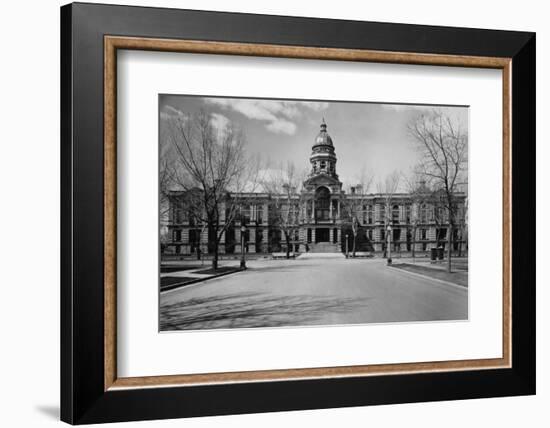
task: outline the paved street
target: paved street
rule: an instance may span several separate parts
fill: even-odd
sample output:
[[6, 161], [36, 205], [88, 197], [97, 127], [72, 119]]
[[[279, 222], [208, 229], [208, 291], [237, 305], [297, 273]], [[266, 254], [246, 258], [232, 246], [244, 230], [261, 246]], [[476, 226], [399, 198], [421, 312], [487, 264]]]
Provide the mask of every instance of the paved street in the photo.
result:
[[446, 284], [386, 266], [384, 259], [346, 259], [340, 254], [317, 254], [292, 260], [257, 260], [248, 262], [249, 270], [161, 293], [161, 330], [264, 327], [422, 321], [467, 319], [468, 298], [466, 288]]

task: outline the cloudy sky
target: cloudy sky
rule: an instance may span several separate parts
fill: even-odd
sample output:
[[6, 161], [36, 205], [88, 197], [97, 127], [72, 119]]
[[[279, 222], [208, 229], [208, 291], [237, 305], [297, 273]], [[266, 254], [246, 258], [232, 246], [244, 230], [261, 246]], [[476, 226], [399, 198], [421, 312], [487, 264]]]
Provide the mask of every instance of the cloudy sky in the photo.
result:
[[[405, 105], [349, 102], [286, 100], [210, 97], [178, 95], [160, 95], [159, 102], [161, 123], [171, 116], [192, 114], [202, 109], [209, 111], [218, 127], [230, 121], [242, 129], [246, 135], [248, 151], [258, 153], [275, 164], [292, 160], [299, 169], [308, 168], [311, 149], [323, 118], [327, 124], [327, 130], [333, 140], [337, 157], [337, 172], [346, 187], [351, 185], [364, 167], [377, 181], [397, 170], [407, 173], [415, 164], [417, 157], [415, 146], [406, 132], [406, 124], [414, 116], [428, 107]], [[468, 111], [467, 107], [445, 107], [446, 111], [467, 125]]]

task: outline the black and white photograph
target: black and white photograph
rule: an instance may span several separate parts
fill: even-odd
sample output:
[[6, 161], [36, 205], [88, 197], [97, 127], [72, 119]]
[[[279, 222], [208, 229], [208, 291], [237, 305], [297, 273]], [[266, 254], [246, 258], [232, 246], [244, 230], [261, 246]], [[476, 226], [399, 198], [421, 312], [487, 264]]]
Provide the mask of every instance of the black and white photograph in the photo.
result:
[[460, 320], [468, 320], [468, 107], [315, 100], [271, 99], [161, 94], [159, 98], [159, 143], [160, 331], [276, 327]]
[[208, 428], [363, 427], [460, 428], [487, 425], [503, 428], [547, 426], [550, 397], [550, 312], [543, 307], [550, 299], [550, 227], [545, 224], [550, 212], [550, 128], [544, 125], [550, 116], [550, 29], [544, 1], [488, 2], [465, 0], [446, 8], [437, 0], [377, 2], [339, 2], [180, 0], [34, 0], [4, 3], [1, 153], [2, 211], [2, 380], [5, 398], [0, 425], [10, 428], [45, 428], [124, 423], [123, 428]]

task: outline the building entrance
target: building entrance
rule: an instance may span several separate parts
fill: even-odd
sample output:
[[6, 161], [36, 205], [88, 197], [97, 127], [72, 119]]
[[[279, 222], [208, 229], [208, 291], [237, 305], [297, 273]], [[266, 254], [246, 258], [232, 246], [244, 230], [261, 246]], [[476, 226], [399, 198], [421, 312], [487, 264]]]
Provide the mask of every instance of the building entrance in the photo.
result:
[[319, 228], [315, 230], [315, 233], [316, 243], [325, 242], [330, 242], [330, 236], [329, 229], [327, 228]]

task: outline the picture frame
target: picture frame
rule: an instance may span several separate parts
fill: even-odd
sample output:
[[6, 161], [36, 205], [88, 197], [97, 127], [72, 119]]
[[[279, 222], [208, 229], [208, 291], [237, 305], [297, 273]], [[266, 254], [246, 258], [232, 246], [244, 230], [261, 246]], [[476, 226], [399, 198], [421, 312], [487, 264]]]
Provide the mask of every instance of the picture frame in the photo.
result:
[[[61, 420], [75, 424], [355, 406], [535, 394], [535, 33], [274, 16], [74, 3], [61, 7]], [[377, 365], [309, 368], [128, 378], [117, 377], [116, 214], [116, 142], [117, 120], [116, 53], [119, 49], [401, 64], [436, 65], [502, 69], [503, 77], [503, 293], [503, 358]]]

